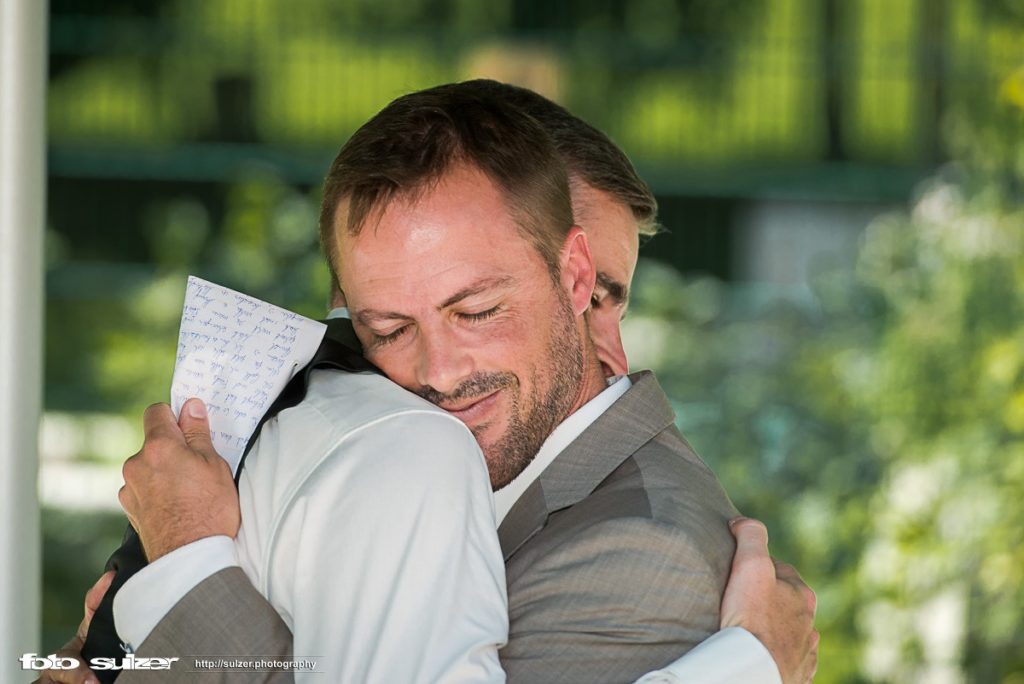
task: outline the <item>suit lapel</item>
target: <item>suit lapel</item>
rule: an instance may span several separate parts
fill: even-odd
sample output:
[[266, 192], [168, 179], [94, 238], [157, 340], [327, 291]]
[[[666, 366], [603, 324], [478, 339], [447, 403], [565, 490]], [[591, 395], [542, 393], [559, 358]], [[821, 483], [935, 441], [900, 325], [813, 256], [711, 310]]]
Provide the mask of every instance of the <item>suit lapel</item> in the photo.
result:
[[498, 530], [499, 541], [505, 561], [523, 544], [538, 531], [543, 527], [547, 519], [548, 511], [540, 479], [533, 482], [516, 502], [503, 521]]
[[592, 493], [601, 482], [648, 441], [671, 425], [675, 417], [666, 397], [652, 373], [645, 371], [630, 376], [632, 387], [588, 427], [549, 465], [516, 502], [499, 527], [499, 540], [506, 560], [544, 526], [550, 514], [573, 505]]

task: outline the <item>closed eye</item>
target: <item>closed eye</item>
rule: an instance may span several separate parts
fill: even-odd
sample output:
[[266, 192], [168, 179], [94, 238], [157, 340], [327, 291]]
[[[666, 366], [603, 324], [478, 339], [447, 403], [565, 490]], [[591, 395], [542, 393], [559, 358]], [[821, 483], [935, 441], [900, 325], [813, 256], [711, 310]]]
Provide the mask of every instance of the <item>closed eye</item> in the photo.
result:
[[484, 311], [473, 313], [462, 313], [458, 314], [459, 317], [465, 320], [476, 322], [482, 321], [491, 318], [499, 312], [501, 306], [496, 306]]
[[397, 340], [408, 330], [409, 326], [405, 325], [386, 335], [381, 335], [371, 331], [373, 335], [373, 340], [374, 346], [385, 346], [394, 342]]

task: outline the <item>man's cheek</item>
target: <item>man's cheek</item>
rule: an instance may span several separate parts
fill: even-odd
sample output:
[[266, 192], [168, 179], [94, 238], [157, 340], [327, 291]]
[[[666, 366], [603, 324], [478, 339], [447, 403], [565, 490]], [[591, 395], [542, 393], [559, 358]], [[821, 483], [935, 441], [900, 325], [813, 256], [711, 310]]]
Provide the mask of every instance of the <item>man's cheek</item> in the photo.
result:
[[498, 318], [467, 328], [460, 337], [460, 344], [467, 352], [471, 353], [481, 361], [485, 359], [506, 360], [516, 355], [517, 351], [529, 346], [535, 337], [540, 337], [542, 329], [536, 326], [543, 325], [543, 321], [529, 319], [518, 315], [507, 314]]
[[393, 382], [412, 392], [417, 389], [415, 370], [415, 360], [411, 354], [382, 347], [375, 349], [364, 347], [364, 357], [376, 366]]

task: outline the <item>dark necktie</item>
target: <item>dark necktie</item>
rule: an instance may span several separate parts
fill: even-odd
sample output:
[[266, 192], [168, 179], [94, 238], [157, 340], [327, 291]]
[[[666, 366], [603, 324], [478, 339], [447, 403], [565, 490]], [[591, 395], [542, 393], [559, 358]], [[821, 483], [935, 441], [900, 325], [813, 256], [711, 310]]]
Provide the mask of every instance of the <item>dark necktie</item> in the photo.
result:
[[[306, 395], [311, 374], [314, 369], [333, 369], [346, 372], [380, 372], [377, 368], [363, 358], [358, 340], [348, 319], [331, 319], [326, 321], [327, 331], [310, 363], [294, 376], [270, 406], [259, 422], [247, 444], [235, 474], [236, 487], [246, 458], [258, 437], [265, 422], [285, 409], [298, 405]], [[115, 629], [112, 607], [114, 596], [127, 580], [147, 564], [141, 542], [135, 530], [129, 525], [120, 547], [109, 557], [105, 569], [117, 571], [114, 579], [93, 617], [81, 655], [87, 664], [93, 657], [113, 658], [118, 661], [124, 657], [125, 653]], [[118, 670], [105, 670], [94, 673], [104, 684], [108, 684], [116, 679]]]

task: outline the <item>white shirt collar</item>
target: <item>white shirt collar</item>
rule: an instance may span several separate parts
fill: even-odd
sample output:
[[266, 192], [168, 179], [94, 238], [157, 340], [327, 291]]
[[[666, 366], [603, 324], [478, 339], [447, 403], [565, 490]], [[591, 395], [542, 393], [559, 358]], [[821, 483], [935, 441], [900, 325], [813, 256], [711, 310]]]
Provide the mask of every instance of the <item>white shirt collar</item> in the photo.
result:
[[347, 307], [336, 307], [338, 308], [333, 308], [327, 313], [326, 319], [333, 319], [340, 318], [349, 319], [350, 315]]
[[516, 502], [528, 488], [555, 459], [558, 455], [630, 388], [632, 384], [628, 376], [617, 376], [608, 379], [608, 387], [569, 416], [555, 428], [542, 445], [533, 461], [510, 483], [494, 493], [497, 521], [499, 525]]

